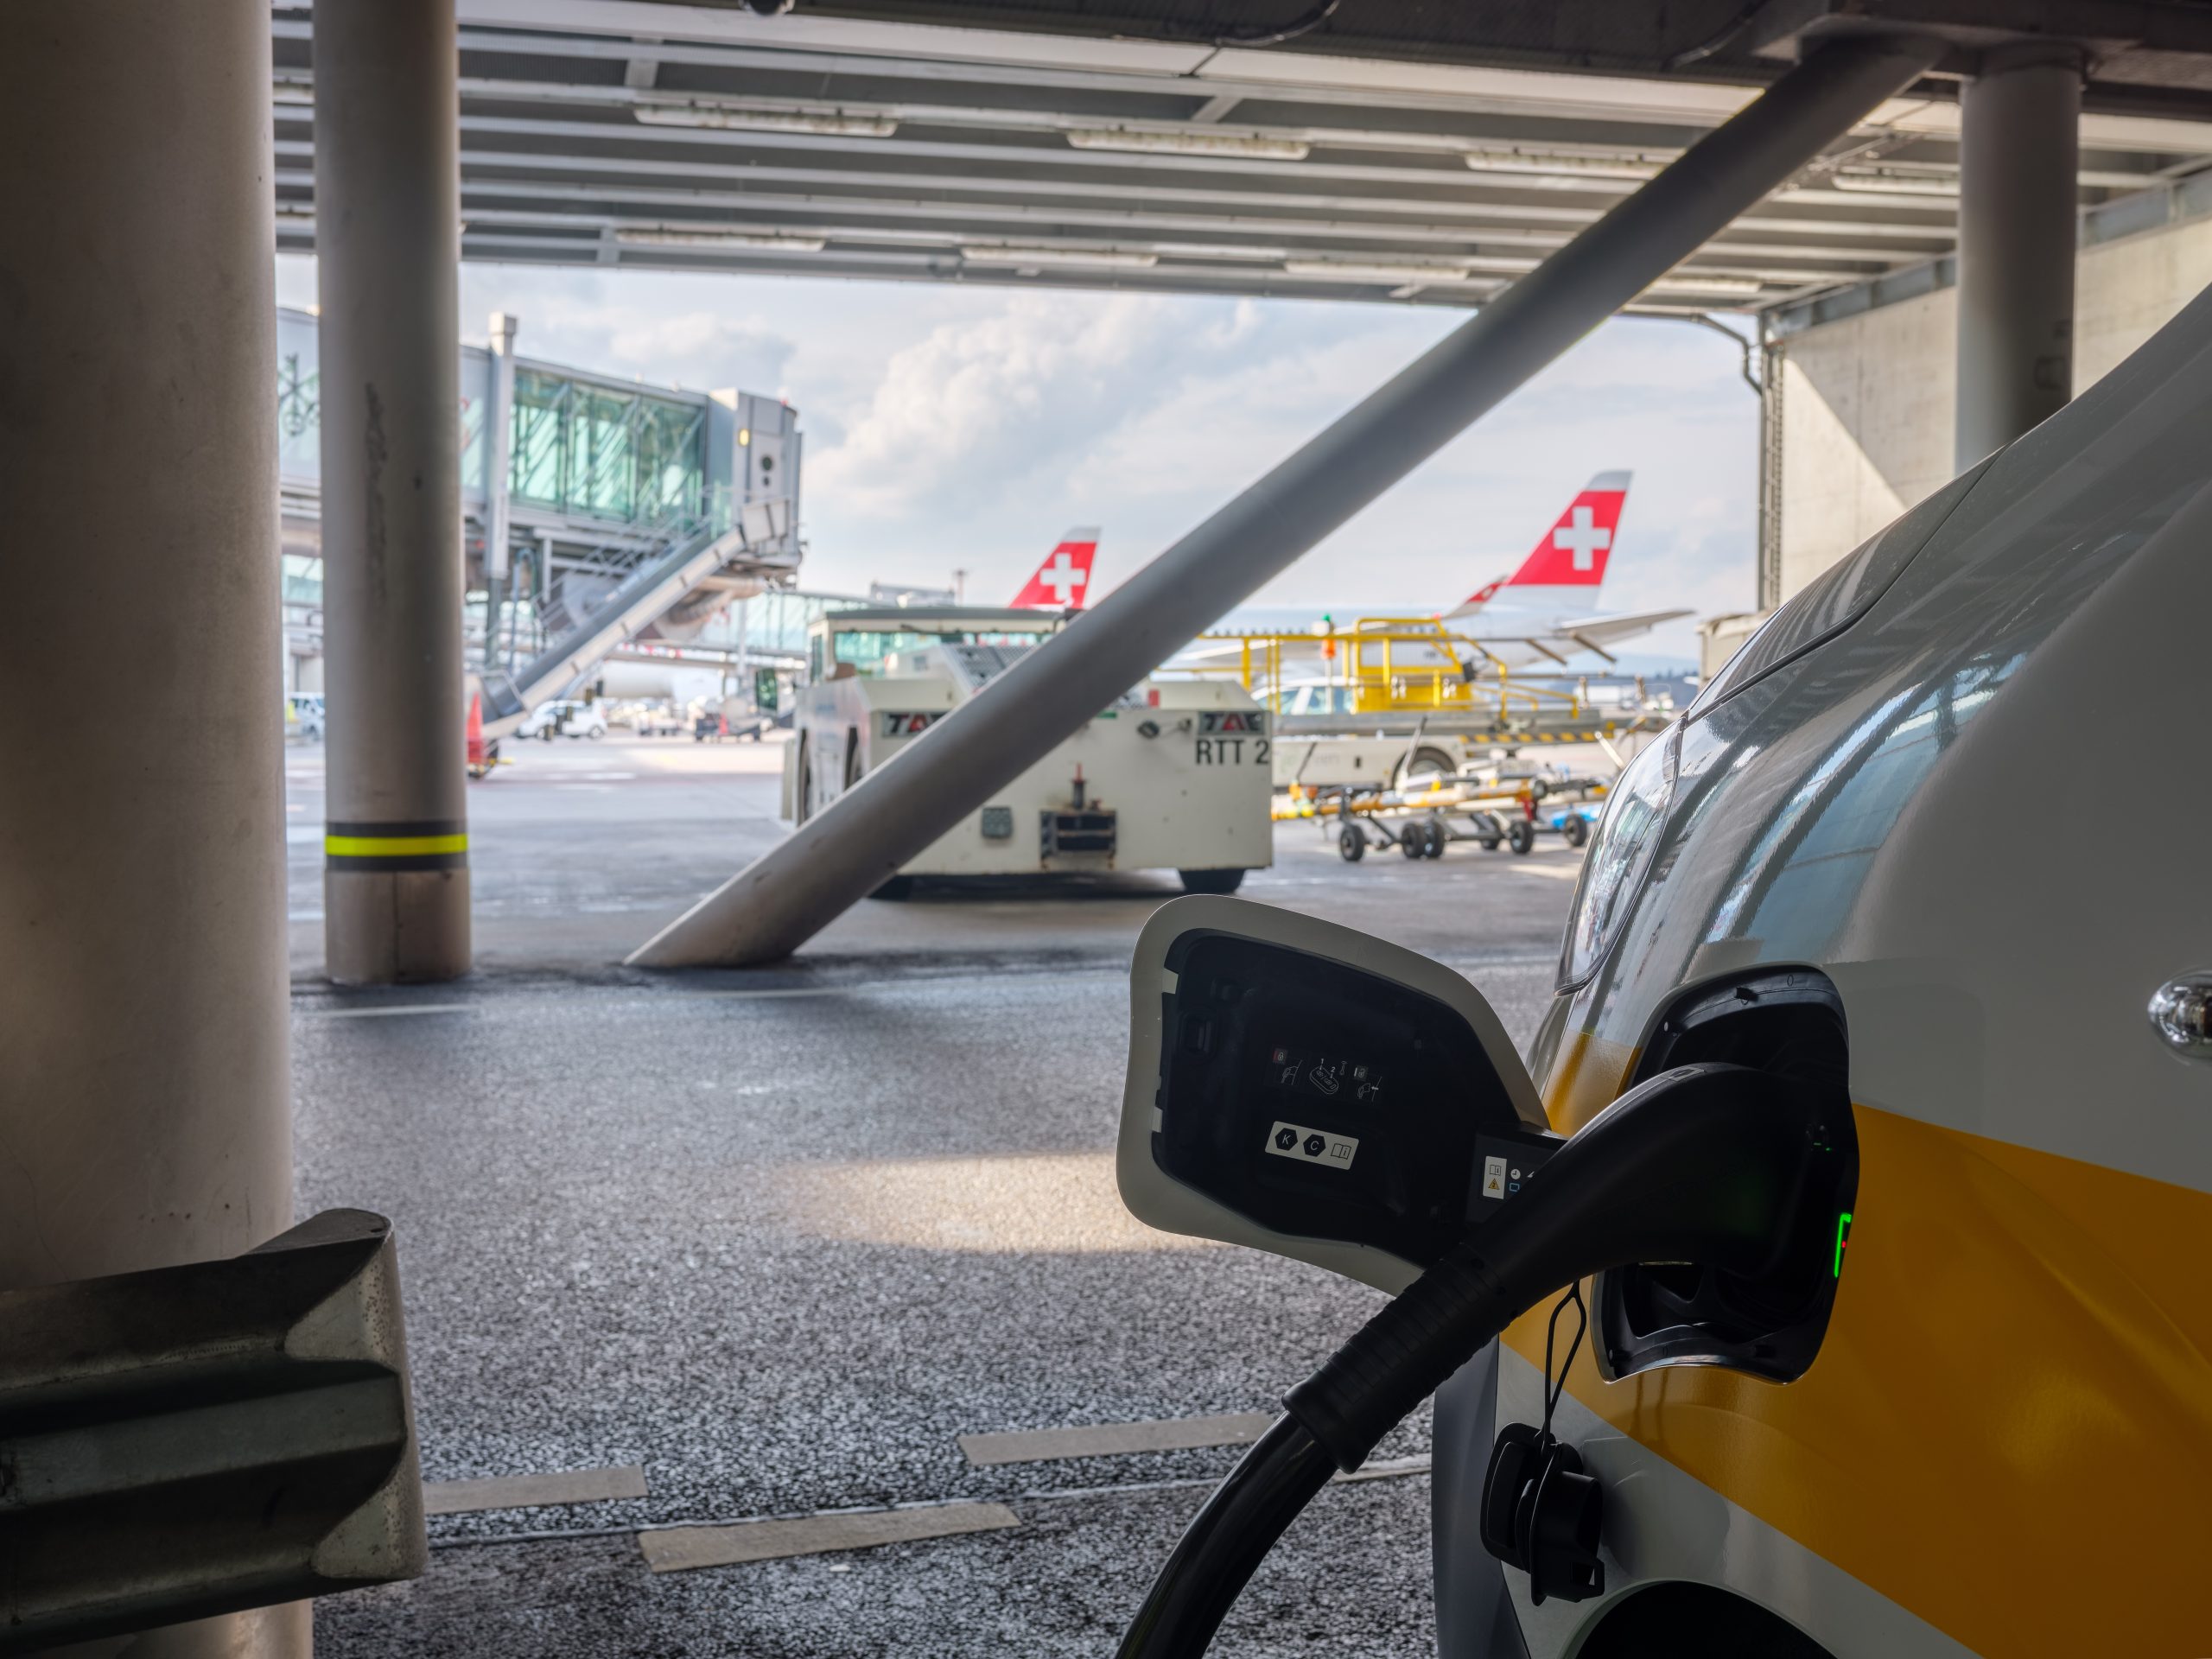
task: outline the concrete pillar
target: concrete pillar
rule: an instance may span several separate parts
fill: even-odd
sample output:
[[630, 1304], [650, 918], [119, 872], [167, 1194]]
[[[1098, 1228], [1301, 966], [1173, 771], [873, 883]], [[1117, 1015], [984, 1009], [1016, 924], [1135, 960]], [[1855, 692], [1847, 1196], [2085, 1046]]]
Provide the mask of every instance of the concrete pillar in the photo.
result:
[[2082, 71], [2079, 52], [2065, 46], [2037, 44], [2000, 48], [1987, 54], [1961, 92], [1961, 199], [1958, 249], [1957, 393], [1955, 461], [1961, 472], [2031, 429], [2066, 404], [2071, 394], [2077, 213], [2078, 130]]
[[[291, 1215], [283, 773], [269, 11], [261, 0], [56, 0], [0, 8], [0, 154], [12, 158], [0, 232], [0, 704], [17, 712], [0, 740], [9, 782], [0, 788], [0, 1287], [19, 1287], [239, 1254], [286, 1229]], [[310, 1650], [306, 1607], [228, 1616], [72, 1649], [157, 1659], [296, 1659]], [[121, 708], [50, 717], [54, 687], [81, 684], [92, 661], [127, 664]]]
[[457, 56], [454, 0], [319, 0], [315, 10], [316, 223], [321, 309], [321, 486], [329, 729], [327, 792], [326, 959], [332, 979], [353, 984], [444, 980], [467, 973], [471, 956], [464, 768], [463, 598], [459, 480]]

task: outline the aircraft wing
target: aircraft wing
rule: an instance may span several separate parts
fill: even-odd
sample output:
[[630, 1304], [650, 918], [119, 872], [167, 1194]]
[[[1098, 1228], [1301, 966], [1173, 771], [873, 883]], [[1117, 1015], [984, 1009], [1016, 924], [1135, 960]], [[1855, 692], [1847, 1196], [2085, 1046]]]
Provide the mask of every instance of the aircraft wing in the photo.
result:
[[1560, 635], [1580, 647], [1607, 656], [1611, 646], [1648, 632], [1659, 626], [1694, 614], [1690, 609], [1675, 608], [1645, 612], [1611, 613], [1575, 621], [1571, 626], [1561, 624]]
[[1591, 652], [1610, 659], [1613, 647], [1649, 632], [1661, 625], [1694, 614], [1686, 608], [1605, 614], [1584, 619], [1562, 620], [1552, 627], [1520, 635], [1480, 636], [1482, 649], [1513, 667], [1557, 665], [1582, 652]]

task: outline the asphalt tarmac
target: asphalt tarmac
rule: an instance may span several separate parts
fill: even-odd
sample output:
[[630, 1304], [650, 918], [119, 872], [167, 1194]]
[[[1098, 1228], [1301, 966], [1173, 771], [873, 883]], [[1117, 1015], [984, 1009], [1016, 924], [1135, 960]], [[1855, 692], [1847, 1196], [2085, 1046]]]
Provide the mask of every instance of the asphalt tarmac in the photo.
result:
[[[1364, 1288], [1274, 1257], [1151, 1233], [1121, 1210], [1110, 1170], [1127, 1031], [1126, 959], [1137, 927], [1177, 886], [1147, 875], [865, 904], [791, 963], [760, 973], [644, 976], [618, 966], [622, 953], [776, 837], [774, 747], [611, 741], [535, 746], [470, 795], [480, 974], [461, 985], [372, 994], [335, 991], [319, 977], [320, 752], [290, 751], [299, 1211], [358, 1204], [397, 1222], [425, 1478], [434, 1481], [637, 1466], [645, 1497], [436, 1516], [430, 1572], [418, 1583], [323, 1599], [316, 1615], [321, 1655], [1091, 1655], [1108, 1651], [1182, 1525], [1238, 1453], [1230, 1446], [975, 1466], [958, 1435], [1266, 1411], [1377, 1305]], [[1459, 845], [1435, 862], [1379, 853], [1348, 867], [1312, 824], [1287, 824], [1243, 896], [1330, 917], [1436, 955], [1467, 973], [1523, 1039], [1543, 1007], [1579, 857], [1549, 838], [1525, 859]], [[1228, 1656], [1416, 1654], [1432, 1648], [1425, 1414], [1378, 1450], [1389, 1477], [1326, 1491], [1255, 1582], [1215, 1650]], [[650, 1572], [639, 1529], [842, 1511], [1001, 1503], [1018, 1524], [918, 1541], [681, 1572]]]

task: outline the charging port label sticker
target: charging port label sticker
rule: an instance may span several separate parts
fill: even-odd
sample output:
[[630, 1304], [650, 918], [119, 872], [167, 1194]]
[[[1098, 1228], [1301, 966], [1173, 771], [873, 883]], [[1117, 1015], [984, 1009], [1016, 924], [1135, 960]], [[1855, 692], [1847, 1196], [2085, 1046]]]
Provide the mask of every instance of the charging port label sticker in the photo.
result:
[[1270, 1127], [1264, 1148], [1267, 1153], [1306, 1163], [1344, 1170], [1351, 1168], [1358, 1144], [1357, 1138], [1322, 1131], [1276, 1120]]

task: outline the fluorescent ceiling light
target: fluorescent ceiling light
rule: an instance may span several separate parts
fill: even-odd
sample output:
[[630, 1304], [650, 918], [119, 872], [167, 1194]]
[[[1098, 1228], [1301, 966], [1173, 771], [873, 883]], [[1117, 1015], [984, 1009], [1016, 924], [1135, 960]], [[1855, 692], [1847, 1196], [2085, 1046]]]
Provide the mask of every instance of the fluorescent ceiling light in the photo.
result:
[[1929, 197], [1956, 198], [1960, 193], [1957, 180], [1923, 175], [1837, 173], [1829, 181], [1836, 190], [1848, 193]]
[[887, 115], [861, 111], [827, 110], [810, 111], [753, 109], [743, 106], [709, 103], [670, 104], [640, 103], [634, 109], [635, 118], [641, 124], [849, 137], [887, 137], [896, 132], [899, 122]]
[[686, 247], [801, 252], [818, 252], [823, 249], [826, 238], [819, 237], [713, 230], [685, 230], [664, 227], [617, 228], [614, 237], [618, 243], [632, 245]]
[[1288, 250], [1243, 245], [1222, 245], [1175, 242], [1159, 242], [1152, 245], [1153, 251], [1162, 257], [1198, 258], [1271, 263], [1285, 259]]
[[1461, 151], [1462, 162], [1472, 170], [1538, 175], [1563, 173], [1625, 180], [1647, 180], [1657, 175], [1666, 162], [1633, 157], [1610, 157], [1515, 149], [1472, 149]]
[[1765, 285], [1759, 281], [1745, 278], [1701, 275], [1693, 270], [1677, 270], [1649, 284], [1644, 292], [1672, 291], [1737, 296], [1753, 296], [1763, 292]]
[[1311, 145], [1305, 141], [1233, 133], [1221, 133], [1198, 129], [1182, 130], [1122, 128], [1069, 130], [1065, 135], [1071, 147], [1082, 149], [1230, 156], [1289, 161], [1303, 160], [1310, 152]]
[[1150, 267], [1158, 264], [1158, 253], [1135, 250], [977, 245], [964, 245], [959, 249], [963, 259], [970, 263], [1031, 268], [1046, 265], [1107, 267]]
[[1430, 284], [1465, 283], [1479, 279], [1465, 268], [1442, 264], [1400, 264], [1342, 261], [1291, 260], [1285, 263], [1285, 274], [1295, 276], [1315, 277], [1346, 282]]

